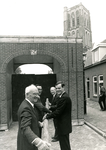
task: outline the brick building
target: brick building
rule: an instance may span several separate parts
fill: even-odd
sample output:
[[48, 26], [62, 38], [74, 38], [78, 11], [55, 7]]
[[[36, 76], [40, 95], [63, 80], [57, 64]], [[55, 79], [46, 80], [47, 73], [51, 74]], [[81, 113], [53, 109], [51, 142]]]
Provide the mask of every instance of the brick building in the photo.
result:
[[88, 99], [98, 102], [100, 92], [100, 88], [99, 84], [103, 85], [106, 89], [106, 69], [105, 71], [106, 65], [106, 40], [104, 40], [91, 50], [89, 51], [87, 51], [87, 58], [85, 62], [85, 84], [86, 90], [85, 88], [86, 92], [86, 99]]
[[1, 80], [0, 87], [0, 130], [4, 130], [8, 128], [9, 128], [13, 120], [12, 111], [13, 108], [12, 103], [12, 75], [16, 73], [15, 72], [16, 68], [23, 64], [45, 64], [51, 67], [53, 71], [56, 75], [57, 80], [61, 80], [65, 83], [66, 87], [66, 90], [69, 94], [72, 100], [72, 114], [73, 124], [81, 124], [85, 121], [83, 121], [84, 115], [83, 94], [83, 64], [82, 60], [83, 54], [83, 46], [82, 39], [78, 38], [64, 37], [8, 37], [4, 36], [6, 37], [0, 37], [0, 82]]

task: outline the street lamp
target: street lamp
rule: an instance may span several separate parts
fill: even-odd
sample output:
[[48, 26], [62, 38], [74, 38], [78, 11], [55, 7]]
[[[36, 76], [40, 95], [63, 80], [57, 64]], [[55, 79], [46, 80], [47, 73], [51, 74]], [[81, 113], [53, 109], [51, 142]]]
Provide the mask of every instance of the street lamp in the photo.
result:
[[84, 95], [84, 114], [88, 113], [87, 112], [86, 107], [86, 101], [85, 88], [85, 70], [84, 69], [86, 57], [86, 53], [83, 53], [83, 83]]

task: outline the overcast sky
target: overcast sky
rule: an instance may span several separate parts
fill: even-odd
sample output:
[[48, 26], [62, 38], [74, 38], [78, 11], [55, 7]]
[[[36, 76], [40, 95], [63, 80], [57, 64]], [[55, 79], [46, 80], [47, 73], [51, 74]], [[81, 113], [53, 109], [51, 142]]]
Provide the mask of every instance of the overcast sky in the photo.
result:
[[102, 41], [106, 38], [106, 0], [72, 0], [23, 0], [0, 0], [0, 35], [16, 35], [41, 36], [63, 36], [63, 17], [64, 7], [66, 6], [69, 8], [79, 4], [81, 2], [90, 12], [91, 20], [92, 40], [93, 42], [98, 43]]
[[52, 71], [52, 70], [49, 66], [42, 64], [28, 64], [26, 65], [22, 65], [21, 67], [22, 75], [23, 73], [28, 74], [48, 74], [49, 72], [47, 71]]

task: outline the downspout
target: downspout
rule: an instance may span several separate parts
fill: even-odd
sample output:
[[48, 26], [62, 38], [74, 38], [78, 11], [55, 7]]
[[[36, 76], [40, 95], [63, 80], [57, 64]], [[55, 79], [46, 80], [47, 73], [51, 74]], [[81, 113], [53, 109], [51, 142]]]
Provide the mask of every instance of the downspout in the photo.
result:
[[67, 43], [67, 64], [68, 70], [67, 68], [68, 74], [68, 93], [70, 97], [70, 87], [69, 80], [70, 82], [69, 69], [69, 50], [68, 41], [68, 37], [66, 35]]
[[77, 105], [77, 120], [78, 118], [78, 81], [77, 74], [78, 76], [77, 63], [77, 39], [75, 37], [76, 44], [75, 42], [76, 54], [76, 93]]

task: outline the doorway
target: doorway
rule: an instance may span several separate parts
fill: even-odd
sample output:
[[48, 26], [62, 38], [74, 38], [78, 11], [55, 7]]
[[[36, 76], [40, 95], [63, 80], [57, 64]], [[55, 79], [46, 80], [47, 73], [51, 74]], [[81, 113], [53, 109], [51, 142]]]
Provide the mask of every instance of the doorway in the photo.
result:
[[87, 81], [87, 98], [90, 98], [90, 81], [88, 77], [86, 81]]
[[12, 117], [13, 121], [17, 121], [18, 120], [17, 116], [17, 112], [19, 107], [21, 103], [25, 98], [25, 88], [30, 85], [33, 84], [38, 84], [42, 86], [43, 90], [42, 94], [43, 104], [45, 104], [46, 98], [49, 98], [50, 103], [51, 102], [52, 96], [50, 92], [50, 87], [55, 86], [56, 82], [56, 74], [45, 74], [41, 75], [27, 74], [16, 74], [18, 75], [14, 74], [16, 75], [12, 75]]

